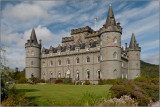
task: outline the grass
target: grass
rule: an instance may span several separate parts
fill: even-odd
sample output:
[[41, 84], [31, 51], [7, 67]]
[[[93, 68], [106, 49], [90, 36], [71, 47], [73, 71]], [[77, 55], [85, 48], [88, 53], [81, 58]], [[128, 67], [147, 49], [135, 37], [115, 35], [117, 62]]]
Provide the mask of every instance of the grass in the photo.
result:
[[112, 86], [100, 85], [57, 85], [51, 84], [39, 85], [21, 84], [17, 84], [16, 87], [19, 91], [24, 91], [26, 92], [25, 95], [27, 97], [30, 99], [32, 99], [35, 103], [36, 104], [43, 106], [47, 106], [49, 105], [47, 100], [52, 101], [50, 102], [55, 101], [63, 104], [69, 102], [74, 102], [80, 100], [83, 96], [87, 92], [95, 94], [97, 96], [105, 96], [108, 92], [109, 94], [109, 88]]

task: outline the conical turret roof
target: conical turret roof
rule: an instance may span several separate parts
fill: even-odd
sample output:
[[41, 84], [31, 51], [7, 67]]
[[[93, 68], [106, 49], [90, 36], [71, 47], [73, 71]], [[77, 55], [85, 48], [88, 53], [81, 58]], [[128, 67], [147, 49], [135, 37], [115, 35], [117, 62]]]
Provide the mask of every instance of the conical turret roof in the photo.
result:
[[132, 36], [130, 42], [129, 48], [132, 48], [136, 47], [137, 42], [136, 41], [134, 33], [132, 33]]
[[105, 25], [107, 27], [111, 25], [111, 21], [113, 20], [113, 25], [116, 25], [116, 23], [114, 15], [111, 4], [110, 3], [109, 11], [108, 9], [108, 14]]
[[31, 43], [33, 43], [38, 44], [36, 34], [34, 28], [32, 28], [32, 30], [30, 38]]

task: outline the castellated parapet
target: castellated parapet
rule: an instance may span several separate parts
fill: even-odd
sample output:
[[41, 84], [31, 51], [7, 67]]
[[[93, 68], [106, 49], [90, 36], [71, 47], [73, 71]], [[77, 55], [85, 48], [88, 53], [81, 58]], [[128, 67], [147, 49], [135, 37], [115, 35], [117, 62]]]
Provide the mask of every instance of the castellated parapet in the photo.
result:
[[26, 78], [29, 78], [33, 76], [49, 81], [53, 81], [59, 78], [70, 78], [75, 82], [79, 81], [83, 82], [88, 79], [92, 84], [97, 84], [99, 79], [113, 79], [122, 78], [133, 79], [140, 76], [140, 54], [141, 48], [137, 42], [133, 33], [132, 35], [129, 47], [126, 44], [125, 48], [121, 47], [121, 42], [122, 28], [119, 23], [116, 22], [112, 8], [110, 4], [107, 17], [106, 22], [99, 30], [95, 31], [88, 26], [81, 28], [71, 30], [71, 37], [62, 37], [62, 44], [55, 47], [51, 46], [47, 48], [49, 49], [43, 47], [41, 51], [41, 42], [38, 44], [36, 36], [34, 29], [32, 31], [30, 39], [25, 45], [26, 51]]

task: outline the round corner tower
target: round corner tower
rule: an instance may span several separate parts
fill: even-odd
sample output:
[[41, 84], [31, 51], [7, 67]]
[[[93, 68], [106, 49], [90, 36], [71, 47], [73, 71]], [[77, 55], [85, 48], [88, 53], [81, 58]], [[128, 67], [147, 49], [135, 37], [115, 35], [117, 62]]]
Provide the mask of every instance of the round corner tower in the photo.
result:
[[26, 68], [25, 77], [28, 79], [32, 77], [35, 77], [40, 78], [41, 67], [40, 63], [41, 47], [41, 42], [40, 40], [40, 44], [38, 44], [34, 28], [33, 28], [31, 33], [30, 40], [27, 40], [27, 43], [25, 43], [26, 55]]
[[101, 71], [103, 76], [102, 79], [116, 79], [121, 77], [121, 39], [122, 29], [120, 25], [120, 23], [116, 23], [113, 12], [112, 7], [111, 5], [110, 5], [106, 22], [104, 26], [100, 29], [101, 48], [100, 52], [102, 59], [100, 63]]
[[141, 47], [139, 47], [139, 44], [137, 44], [134, 33], [132, 33], [132, 36], [130, 42], [129, 48], [127, 48], [128, 62], [128, 79], [132, 80], [133, 79], [137, 77], [140, 77], [140, 55]]

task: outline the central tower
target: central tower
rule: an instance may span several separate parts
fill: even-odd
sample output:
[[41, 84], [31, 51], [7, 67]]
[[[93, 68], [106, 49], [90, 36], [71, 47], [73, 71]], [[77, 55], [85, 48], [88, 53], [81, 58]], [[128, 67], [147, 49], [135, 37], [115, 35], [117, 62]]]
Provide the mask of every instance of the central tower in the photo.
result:
[[116, 23], [116, 22], [112, 8], [111, 3], [108, 11], [108, 15], [106, 21], [106, 22], [100, 30], [101, 48], [100, 52], [101, 56], [101, 60], [100, 65], [101, 72], [103, 76], [102, 75], [102, 79], [113, 79], [120, 78], [121, 76], [121, 39], [122, 29], [120, 25], [120, 23]]

